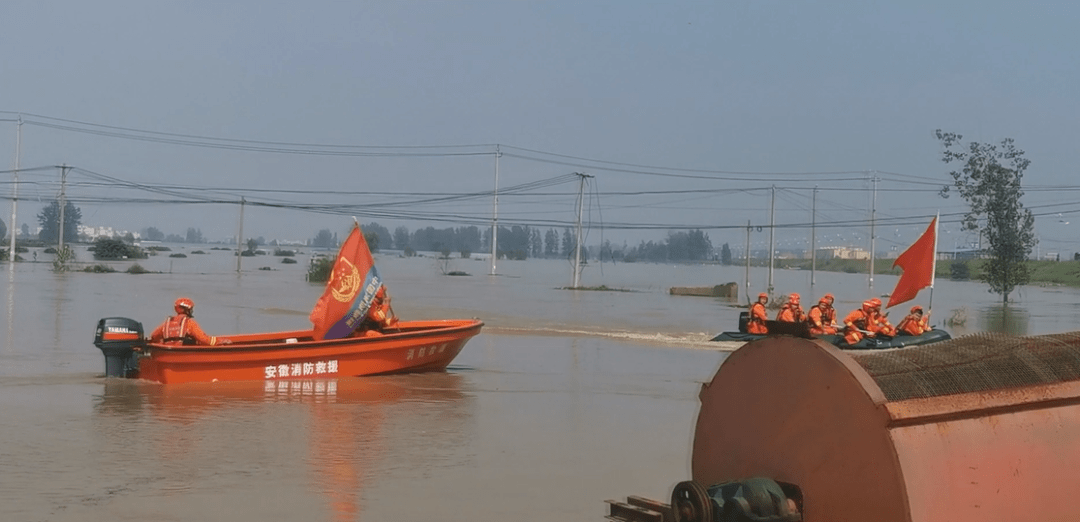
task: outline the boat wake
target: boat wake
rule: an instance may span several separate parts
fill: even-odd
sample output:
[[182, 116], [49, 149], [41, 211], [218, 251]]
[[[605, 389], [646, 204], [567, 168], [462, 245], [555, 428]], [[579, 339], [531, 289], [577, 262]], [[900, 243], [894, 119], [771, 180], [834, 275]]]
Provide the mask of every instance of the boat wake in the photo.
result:
[[654, 345], [726, 351], [733, 351], [745, 343], [739, 342], [717, 342], [711, 341], [714, 334], [704, 332], [679, 334], [634, 332], [630, 331], [572, 328], [566, 327], [527, 327], [487, 326], [484, 333], [504, 335], [523, 335], [589, 337], [605, 338]]

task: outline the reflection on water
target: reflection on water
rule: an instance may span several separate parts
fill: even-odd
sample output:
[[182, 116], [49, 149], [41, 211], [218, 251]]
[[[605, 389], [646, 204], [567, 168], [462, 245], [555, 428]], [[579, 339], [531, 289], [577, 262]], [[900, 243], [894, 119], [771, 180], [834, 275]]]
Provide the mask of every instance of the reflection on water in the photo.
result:
[[978, 331], [1004, 333], [1022, 336], [1028, 335], [1031, 313], [1024, 307], [1013, 304], [1011, 305], [999, 305], [980, 308], [977, 317]]
[[8, 272], [7, 293], [7, 299], [5, 304], [7, 308], [7, 314], [5, 342], [6, 352], [10, 353], [14, 351], [14, 341], [15, 337], [14, 332], [15, 291], [15, 277], [14, 264], [10, 264]]
[[[427, 433], [458, 446], [467, 435], [472, 401], [461, 389], [467, 384], [463, 376], [444, 372], [427, 374], [344, 379], [247, 382], [195, 383], [167, 386], [137, 380], [107, 379], [94, 406], [97, 433], [108, 434], [108, 447], [129, 446], [128, 452], [152, 459], [169, 472], [154, 487], [159, 493], [181, 497], [196, 496], [208, 482], [215, 487], [227, 487], [231, 476], [247, 467], [245, 474], [286, 475], [288, 482], [305, 485], [296, 491], [277, 491], [284, 498], [301, 497], [314, 488], [325, 500], [323, 505], [333, 521], [355, 521], [362, 510], [365, 483], [385, 468], [394, 467], [402, 449], [394, 447], [401, 440], [410, 440], [414, 433]], [[124, 434], [135, 432], [152, 441], [152, 451], [142, 454], [146, 441], [129, 438]], [[429, 454], [438, 447], [426, 445], [417, 449]], [[427, 455], [432, 460], [446, 459], [447, 455]], [[132, 470], [146, 469], [147, 462], [140, 462]], [[250, 477], [261, 485], [265, 481]]]

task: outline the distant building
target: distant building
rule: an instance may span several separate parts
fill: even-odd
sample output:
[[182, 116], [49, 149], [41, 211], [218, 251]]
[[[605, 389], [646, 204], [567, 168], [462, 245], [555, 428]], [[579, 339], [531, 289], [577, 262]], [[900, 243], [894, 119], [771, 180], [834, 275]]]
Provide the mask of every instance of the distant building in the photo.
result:
[[859, 248], [841, 247], [830, 247], [826, 248], [820, 248], [816, 250], [816, 258], [819, 260], [842, 259], [865, 260], [869, 260], [870, 256], [868, 251]]

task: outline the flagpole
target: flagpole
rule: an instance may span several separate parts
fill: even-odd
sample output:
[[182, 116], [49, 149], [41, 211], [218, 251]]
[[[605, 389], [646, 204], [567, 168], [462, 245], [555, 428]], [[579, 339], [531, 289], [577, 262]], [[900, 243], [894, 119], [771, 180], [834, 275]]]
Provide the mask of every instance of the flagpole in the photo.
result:
[[928, 315], [932, 310], [932, 302], [935, 278], [936, 278], [936, 267], [938, 247], [938, 241], [939, 237], [938, 232], [940, 225], [940, 212], [939, 210], [934, 219], [934, 238], [933, 259], [930, 282], [930, 293], [928, 307], [927, 306]]

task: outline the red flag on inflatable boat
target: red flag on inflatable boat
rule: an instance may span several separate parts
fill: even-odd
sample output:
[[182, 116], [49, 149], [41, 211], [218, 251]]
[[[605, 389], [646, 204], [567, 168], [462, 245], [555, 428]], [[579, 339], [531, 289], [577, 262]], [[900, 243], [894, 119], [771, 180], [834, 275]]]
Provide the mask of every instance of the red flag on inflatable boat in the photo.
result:
[[373, 258], [359, 225], [355, 224], [348, 237], [342, 245], [336, 259], [324, 293], [317, 302], [309, 317], [313, 325], [315, 339], [336, 339], [345, 337], [354, 331], [367, 314], [376, 293], [384, 285], [375, 267]]
[[889, 298], [886, 308], [914, 299], [920, 290], [927, 287], [933, 287], [936, 264], [937, 236], [938, 217], [935, 217], [925, 232], [906, 250], [894, 261], [893, 267], [900, 267], [903, 271], [896, 286]]

